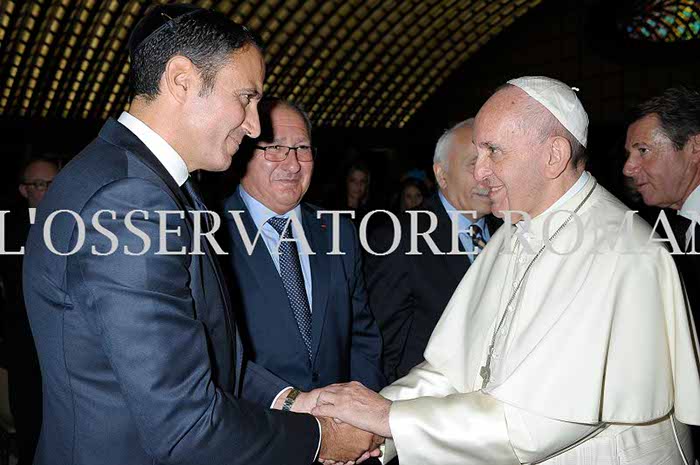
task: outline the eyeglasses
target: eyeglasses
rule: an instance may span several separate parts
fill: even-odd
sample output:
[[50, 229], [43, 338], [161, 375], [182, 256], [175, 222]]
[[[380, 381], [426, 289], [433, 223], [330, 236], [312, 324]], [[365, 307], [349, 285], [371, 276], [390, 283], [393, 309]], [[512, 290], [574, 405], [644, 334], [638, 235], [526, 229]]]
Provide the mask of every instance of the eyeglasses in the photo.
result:
[[255, 148], [264, 152], [265, 159], [272, 162], [281, 162], [286, 160], [291, 150], [295, 150], [298, 162], [311, 162], [314, 160], [316, 151], [314, 147], [306, 145], [292, 147], [281, 145], [272, 145], [268, 146], [256, 146]]
[[44, 191], [48, 189], [48, 188], [52, 182], [51, 180], [47, 181], [43, 180], [36, 180], [38, 181], [27, 182], [23, 182], [22, 184], [27, 186], [31, 186], [40, 191]]

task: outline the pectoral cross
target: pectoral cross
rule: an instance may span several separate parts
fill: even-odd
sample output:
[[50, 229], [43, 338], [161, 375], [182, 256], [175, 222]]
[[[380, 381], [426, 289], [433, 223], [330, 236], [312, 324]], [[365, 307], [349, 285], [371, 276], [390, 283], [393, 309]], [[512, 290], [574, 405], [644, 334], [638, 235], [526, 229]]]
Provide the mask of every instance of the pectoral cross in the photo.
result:
[[495, 346], [491, 345], [488, 352], [486, 361], [484, 365], [480, 369], [480, 375], [483, 379], [482, 386], [482, 390], [486, 387], [490, 380], [491, 374], [491, 368], [490, 368], [494, 347]]

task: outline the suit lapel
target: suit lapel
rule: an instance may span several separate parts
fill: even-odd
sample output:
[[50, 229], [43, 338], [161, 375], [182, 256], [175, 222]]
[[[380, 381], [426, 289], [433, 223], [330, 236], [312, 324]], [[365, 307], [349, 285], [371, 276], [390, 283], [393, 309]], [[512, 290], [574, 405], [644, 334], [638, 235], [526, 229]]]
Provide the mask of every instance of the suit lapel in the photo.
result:
[[[232, 218], [227, 214], [231, 236], [235, 238], [233, 242], [238, 254], [245, 259], [235, 261], [237, 266], [247, 266], [254, 277], [262, 293], [270, 302], [271, 308], [279, 308], [286, 309], [285, 314], [288, 321], [282, 324], [293, 329], [299, 345], [306, 351], [306, 346], [302, 338], [282, 280], [262, 236], [257, 241], [250, 257]], [[258, 229], [241, 198], [237, 190], [231, 197], [231, 201], [226, 204], [227, 210], [236, 210], [243, 211], [241, 218], [247, 234], [252, 242], [258, 233]], [[240, 269], [239, 273], [244, 271]]]
[[[179, 207], [186, 212], [194, 208], [174, 179], [158, 159], [143, 142], [124, 126], [111, 117], [105, 124], [100, 132], [99, 136], [104, 139], [127, 150], [133, 154], [162, 179]], [[228, 291], [222, 280], [223, 275], [217, 259], [208, 242], [202, 238], [205, 254], [213, 267], [224, 305], [224, 315], [229, 336], [235, 341], [234, 355], [236, 362], [234, 394], [238, 396], [243, 357], [243, 350], [239, 335], [231, 319], [231, 309]], [[185, 217], [191, 234], [193, 234], [193, 221], [191, 216], [186, 213]]]
[[302, 204], [302, 219], [305, 235], [314, 254], [309, 256], [312, 279], [312, 359], [315, 360], [319, 348], [327, 311], [327, 305], [331, 270], [329, 258], [327, 254], [330, 250], [330, 233], [331, 229], [324, 219], [318, 220], [315, 211], [306, 204]]

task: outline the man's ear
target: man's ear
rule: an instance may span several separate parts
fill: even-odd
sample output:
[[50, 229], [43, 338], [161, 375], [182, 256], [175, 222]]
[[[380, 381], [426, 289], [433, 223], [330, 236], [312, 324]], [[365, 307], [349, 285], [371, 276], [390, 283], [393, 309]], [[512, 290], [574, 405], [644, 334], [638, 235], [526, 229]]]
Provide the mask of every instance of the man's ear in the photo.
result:
[[433, 169], [436, 181], [442, 190], [446, 189], [447, 182], [445, 178], [445, 170], [441, 163], [433, 163]]
[[180, 55], [176, 55], [169, 60], [166, 64], [165, 70], [162, 76], [160, 85], [162, 93], [166, 93], [179, 103], [185, 102], [188, 96], [195, 92], [199, 92], [198, 86], [199, 82], [199, 74], [193, 63], [187, 58]]
[[559, 136], [554, 136], [548, 140], [548, 144], [545, 145], [546, 149], [544, 174], [549, 179], [556, 179], [562, 174], [571, 160], [572, 150], [570, 142], [566, 138]]
[[687, 144], [689, 149], [690, 153], [691, 160], [695, 163], [700, 163], [700, 132], [690, 137]]
[[18, 189], [20, 193], [23, 198], [28, 199], [28, 197], [27, 186], [23, 184], [20, 184], [18, 188]]

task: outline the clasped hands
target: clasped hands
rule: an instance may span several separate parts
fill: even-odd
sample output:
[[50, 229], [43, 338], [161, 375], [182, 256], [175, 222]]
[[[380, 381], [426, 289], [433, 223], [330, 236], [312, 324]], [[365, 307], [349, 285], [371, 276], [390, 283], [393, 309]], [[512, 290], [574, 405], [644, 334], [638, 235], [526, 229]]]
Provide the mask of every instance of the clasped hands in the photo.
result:
[[327, 465], [342, 463], [351, 464], [360, 463], [371, 457], [376, 457], [380, 455], [379, 447], [387, 437], [391, 437], [389, 418], [390, 401], [359, 383], [354, 381], [346, 384], [335, 384], [309, 392], [300, 394], [292, 408], [293, 411], [312, 413], [321, 422], [322, 434], [321, 447], [318, 460]]

